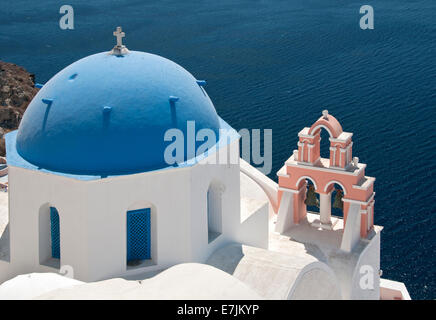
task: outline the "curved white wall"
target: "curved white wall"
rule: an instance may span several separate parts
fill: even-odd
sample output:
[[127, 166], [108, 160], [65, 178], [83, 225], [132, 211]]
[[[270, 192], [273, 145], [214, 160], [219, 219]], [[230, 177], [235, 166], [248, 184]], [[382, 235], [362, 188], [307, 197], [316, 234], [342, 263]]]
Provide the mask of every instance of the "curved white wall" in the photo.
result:
[[319, 262], [315, 262], [305, 267], [300, 273], [289, 293], [288, 300], [337, 300], [341, 299], [339, 284], [333, 272], [326, 264]]

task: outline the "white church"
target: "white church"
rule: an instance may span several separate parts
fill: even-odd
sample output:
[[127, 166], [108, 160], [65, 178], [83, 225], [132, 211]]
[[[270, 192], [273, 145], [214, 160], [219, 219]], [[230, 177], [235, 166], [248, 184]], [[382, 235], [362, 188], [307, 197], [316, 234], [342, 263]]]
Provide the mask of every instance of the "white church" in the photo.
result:
[[[0, 192], [0, 299], [342, 299], [411, 299], [403, 283], [381, 279], [380, 258], [381, 227], [374, 224], [374, 178], [365, 176], [366, 165], [351, 156], [351, 134], [342, 131], [338, 121], [326, 111], [314, 125], [300, 132], [298, 148], [278, 173], [279, 183], [273, 181], [239, 157], [240, 137], [217, 113], [205, 89], [206, 82], [197, 79], [178, 64], [157, 55], [129, 50], [122, 43], [124, 33], [117, 27], [117, 45], [110, 51], [88, 56], [66, 67], [43, 85], [28, 107], [18, 129], [6, 135], [8, 178], [7, 192]], [[168, 163], [168, 147], [174, 140], [195, 138], [204, 128], [219, 138], [214, 147], [197, 154], [204, 142], [197, 140], [194, 151], [186, 148], [175, 163]], [[320, 129], [328, 130], [333, 150], [345, 150], [346, 157], [325, 159], [318, 156]], [[343, 216], [331, 215], [331, 198], [336, 196]], [[317, 207], [316, 196], [321, 198], [320, 212], [312, 211], [306, 199], [310, 198]], [[175, 130], [181, 134], [168, 137], [168, 130]]]

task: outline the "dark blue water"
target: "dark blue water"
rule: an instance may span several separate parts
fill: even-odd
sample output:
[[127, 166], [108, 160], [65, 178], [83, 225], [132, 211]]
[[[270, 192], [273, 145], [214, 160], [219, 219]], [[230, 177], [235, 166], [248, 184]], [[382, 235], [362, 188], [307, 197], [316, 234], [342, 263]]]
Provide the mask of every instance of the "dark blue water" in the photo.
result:
[[[200, 79], [208, 79], [207, 89], [220, 115], [235, 128], [273, 128], [273, 172], [270, 176], [276, 180], [275, 173], [295, 148], [298, 131], [318, 118], [322, 109], [327, 109], [340, 120], [345, 131], [354, 131], [353, 153], [368, 165], [366, 174], [377, 177], [375, 185], [376, 197], [375, 219], [377, 224], [385, 226], [382, 235], [382, 261], [383, 277], [405, 282], [414, 299], [436, 299], [435, 261], [436, 251], [435, 137], [436, 123], [436, 0], [380, 0], [376, 1], [332, 0], [256, 0], [158, 1], [128, 0], [68, 1], [75, 9], [75, 31], [63, 31], [58, 26], [60, 1], [50, 0], [31, 1], [18, 0], [10, 1], [0, 0], [0, 59], [22, 65], [35, 74], [38, 82], [44, 82], [65, 66], [87, 55], [111, 49], [114, 43], [112, 32], [116, 26], [122, 25], [127, 34], [126, 41], [130, 49], [155, 53], [176, 61]], [[375, 29], [363, 31], [359, 27], [359, 7], [364, 4], [373, 5], [375, 12]]]

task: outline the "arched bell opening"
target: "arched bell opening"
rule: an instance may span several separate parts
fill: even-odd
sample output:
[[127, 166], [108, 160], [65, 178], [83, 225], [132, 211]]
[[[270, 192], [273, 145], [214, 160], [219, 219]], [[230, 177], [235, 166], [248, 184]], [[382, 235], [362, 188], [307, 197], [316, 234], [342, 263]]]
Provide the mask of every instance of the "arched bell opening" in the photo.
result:
[[335, 183], [334, 183], [332, 188], [331, 203], [331, 212], [332, 216], [339, 217], [343, 218], [344, 216], [343, 209], [344, 211], [344, 204], [342, 200], [344, 196], [344, 189], [339, 184]]
[[318, 134], [319, 134], [319, 148], [320, 156], [321, 158], [330, 159], [330, 146], [331, 148], [330, 140], [331, 136], [329, 132], [325, 129], [322, 127], [321, 127]]
[[319, 193], [316, 192], [316, 185], [309, 179], [305, 179], [306, 185], [306, 191], [304, 203], [306, 206], [306, 211], [309, 212], [319, 213], [320, 211], [320, 197]]

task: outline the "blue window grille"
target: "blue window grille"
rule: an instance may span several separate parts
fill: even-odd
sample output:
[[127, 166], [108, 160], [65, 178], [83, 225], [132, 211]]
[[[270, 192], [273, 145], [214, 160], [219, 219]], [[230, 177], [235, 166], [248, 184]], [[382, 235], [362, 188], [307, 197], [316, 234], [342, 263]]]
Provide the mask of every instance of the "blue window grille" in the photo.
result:
[[52, 257], [58, 259], [60, 259], [60, 234], [59, 215], [57, 209], [53, 207], [50, 207], [50, 219], [51, 227], [50, 225], [51, 235], [51, 243]]
[[133, 210], [127, 212], [127, 262], [134, 260], [142, 260], [151, 259], [150, 240], [151, 229], [150, 220], [150, 207], [145, 209]]

